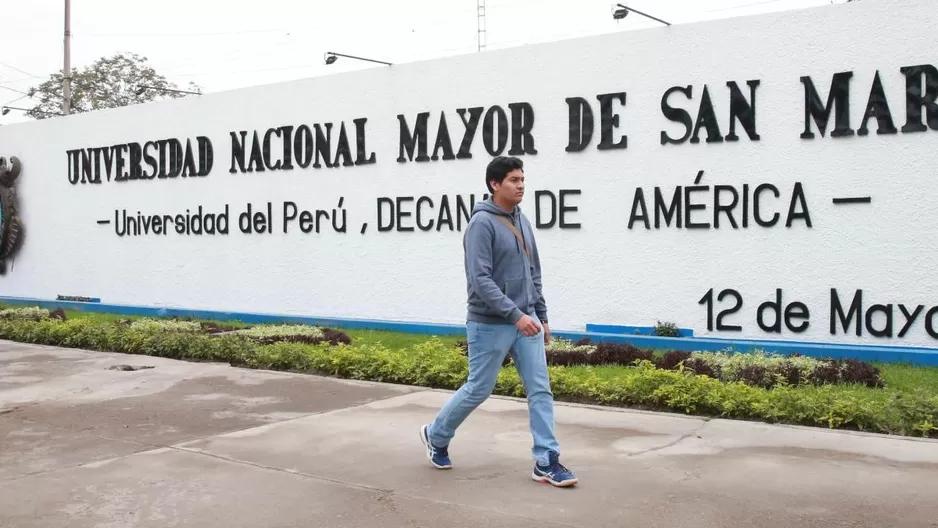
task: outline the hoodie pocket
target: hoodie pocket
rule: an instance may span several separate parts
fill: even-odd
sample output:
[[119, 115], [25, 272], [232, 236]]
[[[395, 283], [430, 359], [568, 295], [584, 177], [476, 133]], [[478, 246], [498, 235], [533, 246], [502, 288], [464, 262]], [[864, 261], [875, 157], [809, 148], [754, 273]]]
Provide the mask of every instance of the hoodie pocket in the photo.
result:
[[510, 299], [523, 311], [527, 310], [528, 300], [528, 291], [526, 279], [522, 278], [518, 279], [510, 279], [505, 281], [505, 294]]

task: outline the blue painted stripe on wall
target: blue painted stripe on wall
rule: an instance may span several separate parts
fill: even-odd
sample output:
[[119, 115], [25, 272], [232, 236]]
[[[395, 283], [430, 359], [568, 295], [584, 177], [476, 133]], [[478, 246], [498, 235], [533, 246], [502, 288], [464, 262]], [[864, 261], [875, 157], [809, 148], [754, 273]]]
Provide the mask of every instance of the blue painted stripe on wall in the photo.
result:
[[[910, 363], [920, 365], [938, 366], [938, 348], [840, 344], [748, 339], [730, 339], [706, 337], [665, 337], [584, 331], [565, 331], [553, 330], [553, 336], [576, 341], [585, 337], [595, 343], [602, 342], [629, 343], [640, 348], [673, 349], [691, 351], [717, 351], [730, 349], [739, 352], [761, 350], [783, 354], [796, 353], [813, 357], [852, 358], [866, 361]], [[7, 304], [39, 306], [52, 309], [59, 308], [88, 312], [109, 313], [132, 316], [185, 317], [219, 320], [238, 320], [249, 324], [278, 323], [306, 324], [354, 329], [371, 329], [437, 335], [464, 335], [466, 326], [454, 324], [335, 318], [254, 313], [89, 303], [0, 296], [0, 301]]]
[[[602, 324], [592, 324], [588, 323], [586, 326], [586, 332], [613, 334], [646, 335], [653, 335], [654, 330], [653, 326], [610, 325]], [[679, 335], [683, 337], [692, 337], [694, 333], [693, 329], [678, 328]]]

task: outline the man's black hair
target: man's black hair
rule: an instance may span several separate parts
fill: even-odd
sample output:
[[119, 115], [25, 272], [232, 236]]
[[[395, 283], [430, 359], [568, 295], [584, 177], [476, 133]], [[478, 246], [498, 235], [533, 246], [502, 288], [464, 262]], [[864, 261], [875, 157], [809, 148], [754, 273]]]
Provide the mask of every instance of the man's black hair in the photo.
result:
[[514, 170], [519, 169], [523, 170], [523, 164], [522, 160], [516, 157], [498, 156], [493, 159], [486, 168], [486, 185], [490, 193], [495, 193], [491, 183], [493, 180], [501, 184], [508, 173]]

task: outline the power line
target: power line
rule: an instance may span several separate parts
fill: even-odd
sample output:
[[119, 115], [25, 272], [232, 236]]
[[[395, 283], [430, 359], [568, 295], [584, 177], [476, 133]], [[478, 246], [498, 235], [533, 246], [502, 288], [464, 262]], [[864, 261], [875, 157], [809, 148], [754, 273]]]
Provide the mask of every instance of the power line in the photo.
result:
[[29, 94], [25, 92], [11, 88], [10, 88], [6, 86], [0, 85], [0, 88], [4, 89], [28, 96], [29, 96]]
[[30, 73], [25, 71], [21, 69], [6, 63], [0, 62], [0, 65], [5, 66], [12, 69], [29, 76], [30, 77], [39, 79], [43, 78]]

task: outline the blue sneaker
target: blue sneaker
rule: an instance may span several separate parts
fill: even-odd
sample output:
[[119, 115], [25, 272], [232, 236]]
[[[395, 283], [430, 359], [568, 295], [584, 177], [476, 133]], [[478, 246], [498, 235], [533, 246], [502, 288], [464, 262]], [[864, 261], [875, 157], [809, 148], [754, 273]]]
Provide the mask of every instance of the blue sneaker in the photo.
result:
[[549, 465], [543, 466], [538, 463], [535, 464], [532, 475], [532, 479], [538, 482], [549, 483], [557, 487], [566, 487], [575, 485], [578, 481], [577, 477], [568, 469], [559, 462], [559, 455], [554, 452], [549, 452]]
[[452, 468], [452, 464], [448, 454], [448, 447], [437, 447], [432, 445], [428, 433], [429, 424], [421, 427], [420, 434], [421, 439], [427, 450], [427, 455], [432, 465], [439, 469], [448, 469]]

